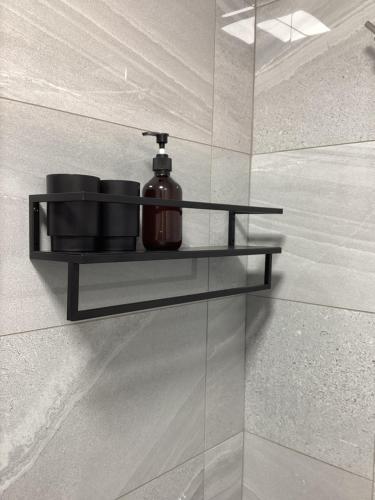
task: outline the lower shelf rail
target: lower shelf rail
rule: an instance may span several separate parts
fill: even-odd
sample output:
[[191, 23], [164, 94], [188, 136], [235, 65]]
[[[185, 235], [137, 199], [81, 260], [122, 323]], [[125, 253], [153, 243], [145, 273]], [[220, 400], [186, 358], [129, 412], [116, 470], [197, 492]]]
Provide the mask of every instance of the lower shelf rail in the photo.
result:
[[264, 279], [263, 284], [217, 290], [207, 291], [203, 292], [136, 302], [103, 307], [79, 310], [79, 279], [80, 263], [68, 262], [67, 312], [67, 319], [71, 321], [76, 321], [106, 316], [126, 313], [186, 303], [218, 298], [269, 289], [271, 288], [272, 263], [272, 254], [265, 254], [265, 262]]

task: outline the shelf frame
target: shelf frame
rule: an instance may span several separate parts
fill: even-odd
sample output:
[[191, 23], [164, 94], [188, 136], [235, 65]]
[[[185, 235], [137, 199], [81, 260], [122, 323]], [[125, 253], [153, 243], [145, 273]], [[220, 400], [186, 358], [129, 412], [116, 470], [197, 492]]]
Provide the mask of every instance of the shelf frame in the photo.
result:
[[[283, 210], [279, 208], [260, 207], [176, 200], [164, 200], [153, 198], [111, 195], [100, 193], [78, 192], [76, 193], [65, 193], [29, 195], [29, 250], [31, 259], [66, 262], [68, 266], [67, 305], [67, 319], [71, 321], [83, 320], [144, 310], [188, 303], [270, 289], [272, 282], [272, 254], [281, 253], [281, 247], [235, 246], [236, 214], [282, 214]], [[107, 252], [49, 252], [40, 250], [40, 202], [65, 202], [67, 201], [94, 201], [104, 203], [108, 202], [138, 205], [166, 206], [197, 209], [219, 210], [228, 212], [228, 247], [187, 248], [174, 251], [161, 251]], [[263, 282], [259, 284], [183, 295], [81, 310], [79, 308], [79, 295], [80, 265], [99, 263], [144, 261], [236, 256], [242, 255], [265, 255]]]

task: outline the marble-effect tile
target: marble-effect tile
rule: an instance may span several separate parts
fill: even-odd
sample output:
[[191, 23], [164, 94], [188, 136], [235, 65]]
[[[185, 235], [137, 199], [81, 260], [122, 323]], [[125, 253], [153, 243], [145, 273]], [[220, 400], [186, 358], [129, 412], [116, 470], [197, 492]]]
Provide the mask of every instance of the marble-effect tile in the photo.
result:
[[207, 369], [206, 388], [206, 448], [210, 448], [243, 430], [244, 394], [244, 376], [245, 322], [246, 302], [245, 297], [241, 296], [219, 300], [213, 300], [208, 303]]
[[117, 498], [202, 452], [204, 448], [204, 389], [206, 326], [206, 303], [192, 305], [33, 332], [0, 337], [1, 372], [3, 396], [1, 400], [2, 428], [1, 433], [1, 490], [3, 500], [19, 498], [58, 499], [68, 498], [72, 500]]
[[203, 472], [204, 462], [203, 454], [184, 464], [141, 487], [133, 492], [121, 497], [119, 500], [198, 500], [204, 500]]
[[[258, 153], [314, 146], [371, 140], [375, 140], [375, 123], [373, 119], [375, 111], [374, 47], [373, 36], [364, 26], [365, 21], [375, 19], [375, 3], [371, 0], [359, 2], [351, 0], [336, 0], [328, 3], [324, 0], [278, 0], [257, 10], [255, 98], [254, 115], [254, 151]], [[304, 17], [313, 16], [330, 30], [313, 36], [307, 21], [300, 25], [301, 12]], [[275, 23], [268, 32], [261, 28], [263, 22]], [[279, 39], [281, 27], [285, 37], [284, 41]], [[285, 22], [291, 26], [289, 35]], [[301, 33], [308, 34], [301, 39]], [[277, 21], [281, 17], [284, 23]]]
[[371, 482], [365, 479], [293, 451], [245, 432], [244, 485], [244, 493], [243, 500], [348, 500], [368, 500], [371, 496]]
[[53, 0], [47, 4], [20, 0], [2, 1], [2, 62], [1, 66], [2, 96], [120, 123], [134, 127], [154, 130], [162, 129], [176, 136], [209, 143], [212, 136], [212, 113], [214, 58], [215, 0], [209, 0], [202, 3], [193, 3], [188, 0], [165, 0], [162, 7], [156, 0], [101, 0], [90, 2]]
[[[48, 173], [69, 172], [98, 175], [102, 178], [126, 178], [140, 181], [142, 186], [152, 175], [152, 158], [157, 150], [154, 142], [145, 138], [136, 130], [23, 104], [1, 100], [1, 136], [0, 157], [2, 165], [1, 221], [3, 229], [0, 238], [3, 280], [10, 285], [3, 292], [1, 303], [1, 334], [10, 333], [58, 325], [66, 322], [65, 294], [66, 286], [66, 264], [44, 262], [31, 262], [28, 257], [28, 194], [45, 192], [45, 177]], [[94, 307], [142, 299], [207, 290], [207, 259], [180, 261], [109, 265], [82, 267], [81, 307]], [[177, 181], [182, 184], [185, 199], [205, 201], [210, 198], [210, 177], [211, 147], [171, 138], [168, 145], [173, 162], [173, 173]], [[208, 227], [209, 223], [209, 211], [185, 210], [183, 222], [183, 237], [185, 246], [206, 246], [209, 241]]]
[[243, 453], [243, 432], [231, 438], [205, 453], [205, 500], [242, 500], [242, 475]]
[[[215, 67], [214, 88], [213, 131], [213, 145], [247, 153], [251, 152], [253, 75], [254, 67], [254, 28], [255, 10], [248, 0], [217, 0], [216, 5]], [[231, 28], [231, 32], [226, 31]]]
[[375, 317], [371, 314], [252, 296], [248, 298], [247, 330], [245, 424], [246, 430], [349, 471], [372, 479], [373, 455], [373, 438], [375, 431], [374, 363], [375, 357]]
[[[259, 155], [253, 157], [251, 176], [251, 204], [277, 206], [284, 208], [284, 215], [251, 216], [249, 228], [251, 243], [260, 244], [281, 244], [284, 253], [274, 258], [274, 273], [280, 277], [279, 283], [266, 295], [313, 303], [375, 312], [375, 241], [373, 236], [375, 229], [375, 171], [374, 164], [375, 142], [354, 144]], [[249, 259], [249, 270], [254, 271], [258, 259]]]

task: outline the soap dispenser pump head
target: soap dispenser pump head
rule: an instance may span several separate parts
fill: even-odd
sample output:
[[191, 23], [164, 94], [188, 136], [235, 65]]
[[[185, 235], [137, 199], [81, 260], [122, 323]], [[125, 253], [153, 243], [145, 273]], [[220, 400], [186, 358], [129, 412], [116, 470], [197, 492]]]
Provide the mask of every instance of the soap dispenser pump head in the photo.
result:
[[153, 170], [159, 172], [163, 171], [164, 172], [170, 172], [172, 169], [172, 161], [165, 152], [165, 146], [168, 142], [169, 133], [165, 133], [149, 131], [146, 131], [141, 134], [144, 136], [152, 136], [156, 137], [156, 141], [159, 146], [159, 151], [157, 155], [153, 159]]
[[163, 133], [150, 131], [146, 131], [141, 134], [144, 136], [154, 136], [156, 137], [156, 141], [159, 145], [160, 150], [161, 149], [164, 149], [166, 143], [167, 145], [168, 141], [169, 133]]

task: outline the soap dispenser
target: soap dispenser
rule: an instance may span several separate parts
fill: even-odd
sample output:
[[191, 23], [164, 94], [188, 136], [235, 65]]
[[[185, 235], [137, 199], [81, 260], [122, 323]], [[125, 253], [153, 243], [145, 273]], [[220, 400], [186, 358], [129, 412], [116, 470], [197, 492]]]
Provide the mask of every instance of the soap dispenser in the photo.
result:
[[[143, 244], [147, 250], [176, 250], [181, 246], [182, 240], [182, 209], [178, 207], [152, 206], [143, 205], [142, 230]], [[153, 170], [155, 174], [153, 178], [144, 185], [143, 192], [143, 197], [158, 198], [165, 200], [182, 200], [182, 190], [179, 184], [174, 181], [170, 175], [172, 168], [172, 161], [165, 152], [165, 146], [168, 141], [169, 133], [149, 132], [151, 131], [143, 132], [143, 136], [156, 136], [156, 141], [159, 145], [159, 152], [153, 159]]]

